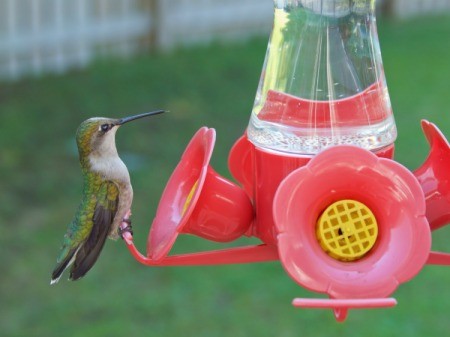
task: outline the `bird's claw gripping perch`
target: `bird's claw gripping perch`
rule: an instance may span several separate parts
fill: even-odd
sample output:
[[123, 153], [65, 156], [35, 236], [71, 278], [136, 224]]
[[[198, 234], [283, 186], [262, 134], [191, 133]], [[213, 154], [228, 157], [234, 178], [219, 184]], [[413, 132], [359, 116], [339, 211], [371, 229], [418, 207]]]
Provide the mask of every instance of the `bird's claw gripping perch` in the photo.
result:
[[132, 243], [132, 238], [133, 232], [130, 218], [131, 214], [129, 210], [123, 219], [118, 230], [118, 233], [121, 238], [126, 241], [127, 245]]
[[131, 224], [131, 220], [129, 219], [123, 219], [122, 226], [118, 229], [119, 233], [119, 235], [123, 237], [126, 232], [131, 233], [129, 234], [133, 235], [132, 225]]

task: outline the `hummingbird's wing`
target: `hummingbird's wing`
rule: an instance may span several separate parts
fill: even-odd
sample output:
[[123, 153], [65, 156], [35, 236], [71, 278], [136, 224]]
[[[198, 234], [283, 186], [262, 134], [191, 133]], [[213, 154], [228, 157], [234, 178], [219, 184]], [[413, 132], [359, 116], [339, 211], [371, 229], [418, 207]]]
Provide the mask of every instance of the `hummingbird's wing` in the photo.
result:
[[93, 215], [93, 225], [90, 233], [86, 240], [76, 253], [75, 259], [71, 269], [70, 278], [72, 280], [76, 280], [84, 276], [92, 267], [96, 261], [104, 245], [117, 211], [119, 199], [119, 190], [116, 184], [111, 181], [105, 181], [100, 187]]

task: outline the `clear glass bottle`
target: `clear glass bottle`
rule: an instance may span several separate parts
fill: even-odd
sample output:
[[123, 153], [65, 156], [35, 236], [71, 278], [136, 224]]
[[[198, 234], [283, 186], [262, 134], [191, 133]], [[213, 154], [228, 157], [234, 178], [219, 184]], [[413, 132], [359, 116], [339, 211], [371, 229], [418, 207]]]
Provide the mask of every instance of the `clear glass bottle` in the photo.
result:
[[247, 133], [250, 141], [256, 146], [264, 149], [302, 155], [313, 155], [330, 146], [346, 144], [352, 144], [375, 152], [394, 143], [397, 134], [384, 73], [376, 26], [375, 9], [375, 0], [275, 0], [274, 23]]

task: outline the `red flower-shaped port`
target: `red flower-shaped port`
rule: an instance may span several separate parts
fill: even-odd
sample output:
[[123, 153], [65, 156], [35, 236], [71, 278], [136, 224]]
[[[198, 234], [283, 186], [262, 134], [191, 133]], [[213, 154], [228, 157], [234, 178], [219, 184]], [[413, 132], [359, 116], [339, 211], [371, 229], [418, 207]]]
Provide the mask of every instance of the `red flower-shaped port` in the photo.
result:
[[[390, 295], [398, 286], [414, 277], [423, 267], [428, 257], [431, 246], [430, 230], [425, 214], [425, 202], [423, 192], [414, 175], [401, 165], [389, 159], [380, 158], [368, 151], [352, 146], [337, 146], [324, 151], [316, 156], [305, 166], [296, 170], [286, 177], [280, 185], [274, 198], [274, 218], [276, 226], [280, 259], [287, 272], [296, 282], [313, 291], [328, 294], [331, 299], [357, 299], [382, 298]], [[346, 256], [346, 248], [351, 249], [358, 243], [364, 243], [366, 238], [373, 234], [371, 246], [365, 245], [366, 251], [355, 247], [356, 253]], [[319, 228], [324, 216], [329, 217], [323, 228]], [[364, 232], [358, 228], [368, 225], [371, 229]], [[364, 219], [371, 216], [370, 224], [364, 224]], [[339, 207], [348, 208], [339, 214]], [[352, 207], [356, 207], [354, 217]]]

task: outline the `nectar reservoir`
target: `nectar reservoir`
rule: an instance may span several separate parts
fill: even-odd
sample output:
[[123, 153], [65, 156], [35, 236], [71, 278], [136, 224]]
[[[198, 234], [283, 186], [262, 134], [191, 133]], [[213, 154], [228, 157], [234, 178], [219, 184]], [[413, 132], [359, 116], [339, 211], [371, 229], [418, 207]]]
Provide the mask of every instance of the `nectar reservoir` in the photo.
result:
[[307, 156], [315, 155], [324, 149], [336, 145], [355, 145], [374, 152], [394, 144], [397, 133], [384, 73], [376, 25], [374, 0], [275, 0], [274, 23], [256, 97], [247, 132], [249, 140], [257, 147], [265, 150]]

